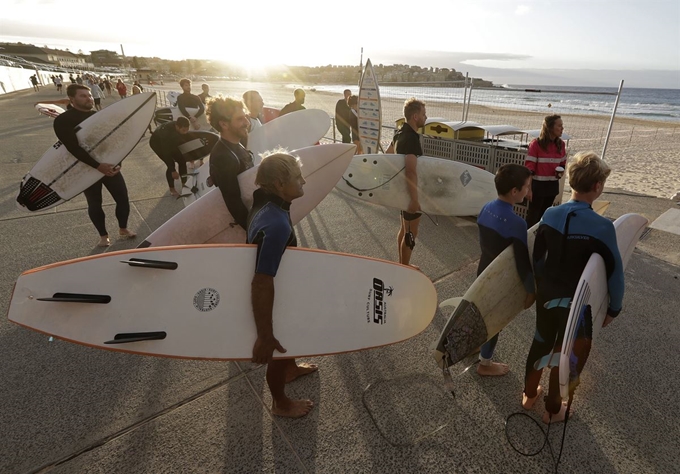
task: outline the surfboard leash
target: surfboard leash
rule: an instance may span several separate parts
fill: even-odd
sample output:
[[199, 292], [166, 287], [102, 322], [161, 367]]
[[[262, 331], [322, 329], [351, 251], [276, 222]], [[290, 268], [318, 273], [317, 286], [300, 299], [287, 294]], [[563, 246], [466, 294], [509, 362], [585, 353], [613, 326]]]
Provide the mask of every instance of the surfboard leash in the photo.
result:
[[[573, 392], [570, 393], [565, 413], [564, 425], [563, 430], [559, 453], [556, 460], [552, 445], [549, 440], [549, 435], [552, 424], [550, 420], [546, 431], [537, 420], [524, 412], [516, 412], [509, 415], [506, 419], [504, 431], [508, 442], [513, 449], [522, 456], [531, 457], [535, 456], [542, 452], [547, 444], [554, 464], [555, 474], [557, 474], [559, 465], [563, 451], [566, 432], [570, 409], [573, 401]], [[543, 444], [539, 449], [532, 453], [527, 453], [520, 450], [512, 443], [508, 430], [509, 420], [516, 416], [523, 416], [529, 418], [544, 434], [544, 440]]]

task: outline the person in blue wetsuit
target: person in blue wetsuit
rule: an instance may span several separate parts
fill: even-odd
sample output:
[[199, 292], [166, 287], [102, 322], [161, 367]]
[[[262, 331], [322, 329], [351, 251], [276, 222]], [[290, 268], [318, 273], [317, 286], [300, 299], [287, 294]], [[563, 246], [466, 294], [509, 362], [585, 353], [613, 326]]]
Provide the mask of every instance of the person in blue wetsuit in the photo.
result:
[[[621, 312], [624, 289], [624, 277], [622, 261], [618, 248], [614, 226], [612, 222], [593, 211], [591, 205], [601, 194], [611, 169], [595, 153], [578, 153], [568, 167], [569, 183], [572, 189], [572, 196], [570, 202], [547, 209], [539, 224], [534, 247], [533, 256], [537, 287], [536, 328], [534, 339], [527, 358], [525, 383], [522, 404], [525, 409], [531, 409], [543, 390], [539, 385], [542, 371], [537, 364], [552, 353], [559, 353], [563, 339], [571, 302], [581, 275], [591, 255], [597, 253], [602, 256], [606, 267], [610, 300], [606, 318], [602, 327], [606, 326]], [[566, 413], [566, 404], [562, 402], [559, 389], [559, 367], [553, 367], [550, 374], [549, 394], [545, 399], [546, 412], [542, 420], [547, 423], [563, 421]], [[585, 358], [589, 347], [590, 335], [584, 333], [577, 342], [585, 343]]]
[[[535, 300], [534, 279], [527, 246], [527, 228], [525, 220], [514, 213], [513, 205], [523, 201], [530, 189], [531, 183], [531, 171], [526, 167], [515, 164], [509, 164], [499, 167], [495, 177], [495, 185], [498, 195], [498, 199], [488, 203], [482, 208], [477, 221], [479, 229], [480, 244], [482, 252], [477, 273], [478, 277], [494, 259], [508, 247], [512, 245], [514, 251], [517, 271], [524, 285], [527, 294], [524, 307], [529, 308]], [[498, 333], [482, 346], [479, 358], [480, 362], [477, 369], [478, 374], [485, 376], [496, 376], [505, 375], [509, 370], [508, 365], [491, 361], [498, 339]]]
[[311, 364], [297, 364], [294, 358], [272, 360], [274, 349], [283, 355], [286, 351], [273, 333], [274, 276], [276, 276], [283, 254], [288, 246], [296, 246], [297, 242], [289, 213], [291, 202], [304, 194], [303, 186], [305, 182], [300, 167], [299, 159], [285, 152], [275, 151], [263, 159], [258, 168], [255, 182], [260, 187], [253, 194], [253, 206], [248, 215], [247, 242], [258, 246], [255, 267], [255, 272], [252, 282], [252, 303], [257, 332], [257, 337], [253, 349], [253, 362], [267, 365], [266, 380], [272, 395], [272, 414], [286, 417], [297, 418], [306, 415], [313, 407], [312, 400], [292, 400], [285, 395], [285, 385], [299, 377], [316, 371], [318, 366]]

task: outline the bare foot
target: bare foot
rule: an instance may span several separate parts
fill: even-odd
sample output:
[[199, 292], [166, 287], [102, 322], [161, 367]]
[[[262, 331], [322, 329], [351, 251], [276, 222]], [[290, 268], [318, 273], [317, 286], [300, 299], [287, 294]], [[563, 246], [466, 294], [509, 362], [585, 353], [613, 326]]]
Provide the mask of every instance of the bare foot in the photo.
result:
[[295, 366], [297, 368], [286, 372], [286, 376], [285, 383], [289, 383], [300, 377], [314, 372], [318, 370], [318, 366], [315, 364], [301, 363]]
[[121, 229], [119, 230], [119, 234], [120, 238], [135, 238], [137, 234], [136, 233], [125, 228], [126, 229]]
[[552, 418], [550, 413], [546, 411], [543, 416], [543, 421], [545, 424], [563, 422], [565, 420], [567, 404], [563, 401], [560, 411], [556, 414], [552, 414]]
[[110, 240], [108, 236], [102, 236], [101, 235], [100, 240], [97, 245], [99, 247], [108, 247], [111, 245]]
[[525, 393], [523, 393], [522, 398], [522, 407], [527, 410], [528, 410], [532, 409], [535, 403], [543, 393], [543, 388], [539, 385], [537, 389], [537, 393], [536, 396], [531, 398], [527, 397]]
[[314, 403], [310, 400], [292, 400], [288, 399], [287, 402], [281, 402], [277, 403], [273, 400], [272, 405], [272, 414], [279, 416], [293, 418], [299, 418], [306, 415], [312, 410]]
[[506, 375], [509, 371], [509, 366], [506, 364], [493, 362], [489, 365], [478, 364], [477, 373], [482, 376], [501, 376]]
[[170, 190], [170, 194], [175, 197], [179, 197], [181, 195], [176, 191], [177, 190], [173, 188], [171, 189]]

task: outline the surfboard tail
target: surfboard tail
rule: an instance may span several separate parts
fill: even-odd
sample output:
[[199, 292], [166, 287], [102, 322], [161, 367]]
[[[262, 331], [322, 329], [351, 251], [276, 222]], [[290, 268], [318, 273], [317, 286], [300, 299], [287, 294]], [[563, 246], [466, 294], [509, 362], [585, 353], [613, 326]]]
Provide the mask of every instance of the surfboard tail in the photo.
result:
[[30, 211], [36, 211], [48, 208], [58, 202], [62, 199], [59, 195], [48, 186], [41, 181], [29, 175], [27, 180], [20, 185], [20, 192], [16, 199], [17, 203], [24, 208]]
[[479, 310], [474, 303], [465, 300], [461, 301], [444, 328], [441, 338], [433, 349], [433, 356], [441, 368], [450, 366], [458, 362], [475, 351], [489, 339], [486, 325]]

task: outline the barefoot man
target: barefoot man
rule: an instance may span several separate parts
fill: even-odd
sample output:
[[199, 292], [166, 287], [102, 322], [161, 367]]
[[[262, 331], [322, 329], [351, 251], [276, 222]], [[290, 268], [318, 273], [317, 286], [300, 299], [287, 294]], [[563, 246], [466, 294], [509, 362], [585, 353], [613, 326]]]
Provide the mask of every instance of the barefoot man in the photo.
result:
[[[543, 391], [540, 382], [545, 358], [560, 351], [565, 332], [572, 299], [583, 271], [591, 255], [597, 253], [602, 256], [606, 267], [609, 301], [607, 315], [602, 326], [607, 326], [621, 312], [625, 286], [623, 266], [617, 243], [616, 233], [612, 222], [594, 212], [591, 205], [601, 195], [610, 172], [608, 165], [593, 152], [581, 152], [576, 154], [569, 165], [568, 174], [572, 194], [570, 202], [546, 209], [539, 223], [533, 253], [533, 259], [537, 286], [536, 301], [536, 330], [526, 363], [525, 386], [521, 405], [526, 409], [531, 409]], [[564, 421], [568, 405], [562, 401], [559, 388], [559, 367], [553, 367], [550, 372], [548, 395], [545, 399], [545, 413], [542, 420], [546, 423]], [[579, 332], [574, 347], [580, 365], [584, 364], [590, 349], [590, 335]], [[570, 382], [570, 397], [578, 384], [577, 379]]]
[[410, 200], [407, 209], [401, 211], [401, 225], [398, 235], [399, 264], [409, 265], [412, 252], [415, 245], [421, 215], [418, 192], [417, 159], [423, 154], [417, 130], [424, 126], [427, 117], [425, 103], [414, 98], [410, 98], [405, 102], [403, 111], [405, 119], [404, 125], [394, 136], [393, 145], [387, 150], [393, 149], [395, 153], [405, 155], [404, 165], [407, 184], [407, 190]]
[[289, 212], [291, 201], [304, 195], [303, 187], [305, 183], [300, 167], [299, 159], [284, 152], [276, 151], [263, 159], [258, 169], [255, 182], [260, 187], [253, 194], [253, 206], [248, 216], [248, 243], [257, 244], [258, 250], [255, 265], [255, 274], [252, 281], [252, 304], [257, 333], [257, 337], [253, 349], [253, 362], [267, 365], [266, 380], [272, 395], [272, 414], [280, 416], [296, 418], [306, 415], [313, 407], [312, 400], [292, 400], [285, 395], [285, 385], [299, 377], [316, 371], [318, 366], [310, 364], [297, 365], [295, 359], [272, 359], [274, 350], [283, 355], [287, 351], [276, 338], [273, 331], [274, 280], [282, 257], [287, 246], [297, 246], [296, 236], [290, 219]]

